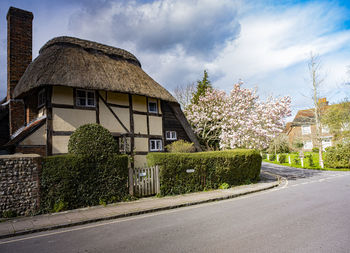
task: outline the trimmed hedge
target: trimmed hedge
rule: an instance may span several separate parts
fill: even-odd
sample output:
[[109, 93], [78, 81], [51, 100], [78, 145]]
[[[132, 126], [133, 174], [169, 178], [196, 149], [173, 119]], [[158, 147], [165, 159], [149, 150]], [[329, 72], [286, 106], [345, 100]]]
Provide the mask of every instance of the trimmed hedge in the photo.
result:
[[[149, 153], [147, 156], [149, 166], [160, 165], [160, 187], [161, 195], [171, 195], [180, 194], [208, 189], [217, 189], [224, 183], [231, 185], [237, 185], [259, 180], [262, 159], [258, 151], [251, 150], [234, 150], [230, 151], [218, 151], [194, 153]], [[192, 173], [187, 173], [191, 170], [195, 171]]]
[[77, 208], [119, 201], [126, 197], [128, 193], [127, 183], [128, 179], [128, 157], [125, 155], [110, 155], [105, 161], [98, 163], [93, 162], [80, 155], [70, 155], [53, 156], [44, 158], [41, 177], [41, 191], [40, 207], [42, 212], [52, 212]]
[[338, 145], [334, 147], [330, 147], [326, 148], [325, 156], [324, 161], [325, 166], [331, 168], [350, 168], [350, 144], [338, 144]]
[[76, 129], [70, 137], [68, 145], [68, 150], [70, 154], [84, 155], [94, 160], [104, 160], [109, 156], [114, 154], [118, 152], [117, 144], [112, 135], [107, 129], [98, 124], [92, 123], [83, 125]]

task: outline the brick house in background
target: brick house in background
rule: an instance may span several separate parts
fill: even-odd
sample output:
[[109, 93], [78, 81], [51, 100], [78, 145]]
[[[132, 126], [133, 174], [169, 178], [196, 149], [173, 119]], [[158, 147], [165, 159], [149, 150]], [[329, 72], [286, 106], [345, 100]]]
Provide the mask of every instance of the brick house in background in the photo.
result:
[[40, 49], [38, 57], [32, 61], [32, 27], [33, 13], [11, 7], [7, 15], [8, 27], [7, 44], [8, 48], [7, 65], [8, 78], [7, 85], [7, 97], [1, 101], [0, 108], [1, 129], [0, 140], [0, 146], [10, 152], [35, 153], [42, 155], [50, 155], [67, 153], [68, 140], [73, 131], [81, 125], [88, 123], [96, 123], [100, 124], [109, 130], [118, 142], [121, 150], [134, 156], [135, 166], [142, 166], [146, 161], [145, 157], [148, 152], [163, 151], [165, 146], [175, 140], [180, 139], [193, 142], [197, 150], [201, 150], [199, 143], [175, 98], [164, 88], [144, 72], [138, 59], [132, 54], [122, 49], [109, 46], [94, 42], [71, 37], [58, 37], [49, 41]]
[[[295, 143], [298, 142], [303, 143], [302, 151], [310, 151], [317, 146], [316, 139], [316, 126], [315, 121], [314, 108], [310, 109], [302, 110], [298, 111], [292, 122], [288, 122], [284, 131], [288, 136], [289, 143], [290, 147], [294, 147]], [[322, 126], [321, 137], [322, 135], [322, 145], [323, 149], [328, 148], [326, 147], [332, 146], [332, 134], [330, 134], [329, 128], [325, 126]], [[323, 103], [324, 105], [322, 109], [326, 110], [329, 105], [325, 98], [319, 100], [319, 103]]]

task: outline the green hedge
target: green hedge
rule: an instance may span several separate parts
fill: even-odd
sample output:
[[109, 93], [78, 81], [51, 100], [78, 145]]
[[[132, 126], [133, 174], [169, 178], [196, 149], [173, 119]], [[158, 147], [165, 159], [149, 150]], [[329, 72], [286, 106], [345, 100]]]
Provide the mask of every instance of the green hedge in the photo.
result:
[[326, 167], [335, 168], [349, 168], [350, 170], [350, 144], [338, 144], [338, 145], [334, 147], [330, 147], [326, 148], [325, 156], [324, 159], [324, 163]]
[[83, 125], [76, 129], [70, 137], [68, 145], [68, 150], [70, 154], [83, 155], [87, 156], [91, 160], [101, 161], [105, 160], [108, 156], [112, 155], [118, 152], [117, 144], [112, 135], [107, 129], [98, 124], [92, 123]]
[[127, 195], [128, 191], [127, 185], [128, 175], [128, 157], [125, 155], [119, 155], [115, 154], [108, 157], [104, 162], [96, 163], [90, 161], [82, 155], [68, 155], [54, 156], [44, 158], [41, 179], [41, 195], [40, 206], [42, 212], [51, 212], [77, 208], [105, 203], [120, 201]]
[[[149, 153], [147, 156], [149, 166], [160, 165], [160, 187], [161, 195], [168, 195], [181, 194], [189, 192], [200, 191], [207, 189], [215, 189], [219, 188], [221, 184], [226, 183], [230, 185], [236, 185], [259, 180], [259, 178], [262, 158], [258, 152], [253, 150], [234, 150], [230, 151], [220, 151], [193, 153]], [[193, 173], [185, 172], [194, 169]]]

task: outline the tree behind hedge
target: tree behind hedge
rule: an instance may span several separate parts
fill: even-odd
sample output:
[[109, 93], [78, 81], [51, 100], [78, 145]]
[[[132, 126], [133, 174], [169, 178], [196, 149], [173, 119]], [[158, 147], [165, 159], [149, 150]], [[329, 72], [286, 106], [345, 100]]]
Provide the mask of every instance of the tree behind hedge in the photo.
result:
[[71, 136], [69, 140], [68, 147], [68, 152], [72, 154], [81, 155], [88, 157], [94, 160], [106, 159], [109, 156], [118, 152], [117, 144], [112, 135], [107, 129], [98, 124], [93, 123], [80, 126]]

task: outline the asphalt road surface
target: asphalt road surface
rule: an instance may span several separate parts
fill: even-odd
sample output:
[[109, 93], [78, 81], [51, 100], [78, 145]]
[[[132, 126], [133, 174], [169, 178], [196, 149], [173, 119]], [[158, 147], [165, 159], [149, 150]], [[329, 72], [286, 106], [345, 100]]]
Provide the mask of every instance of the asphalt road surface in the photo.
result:
[[0, 252], [135, 252], [318, 252], [350, 252], [350, 172], [315, 171], [291, 168], [263, 163], [263, 170], [282, 175], [288, 180], [282, 185], [274, 189], [233, 199], [139, 216], [98, 223], [0, 240]]

